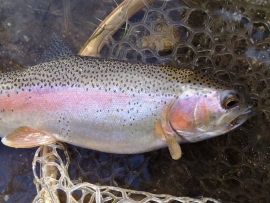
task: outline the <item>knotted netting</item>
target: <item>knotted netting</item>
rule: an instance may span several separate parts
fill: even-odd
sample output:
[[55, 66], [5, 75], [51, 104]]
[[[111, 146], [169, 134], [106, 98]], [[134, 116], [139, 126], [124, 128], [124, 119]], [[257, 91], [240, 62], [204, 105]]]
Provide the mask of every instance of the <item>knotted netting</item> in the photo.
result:
[[55, 203], [62, 202], [76, 203], [83, 202], [97, 202], [130, 203], [141, 202], [139, 203], [158, 202], [169, 202], [192, 203], [190, 202], [199, 203], [218, 203], [219, 201], [209, 198], [203, 198], [197, 199], [186, 197], [178, 197], [162, 194], [152, 194], [147, 192], [124, 189], [119, 187], [107, 186], [100, 186], [85, 182], [81, 182], [81, 180], [71, 180], [69, 174], [70, 159], [68, 154], [64, 145], [60, 143], [56, 143], [47, 146], [43, 146], [38, 148], [35, 154], [33, 162], [33, 169], [37, 191], [38, 194], [33, 202], [40, 203], [51, 202]]
[[[35, 156], [33, 166], [38, 194], [34, 201], [39, 202], [159, 202], [219, 202], [215, 199], [231, 202], [269, 202], [270, 140], [269, 132], [270, 76], [270, 47], [269, 43], [270, 35], [270, 10], [266, 1], [256, 1], [254, 5], [247, 1], [213, 0], [194, 1], [189, 0], [181, 1], [157, 1], [152, 4], [148, 4], [144, 9], [127, 21], [125, 25], [113, 36], [108, 36], [105, 47], [100, 54], [105, 57], [161, 64], [166, 63], [193, 69], [199, 69], [229, 82], [251, 95], [256, 104], [256, 115], [238, 129], [225, 135], [200, 143], [182, 146], [184, 157], [176, 163], [167, 157], [168, 151], [162, 152], [149, 166], [153, 175], [151, 180], [143, 177], [143, 167], [137, 169], [134, 165], [128, 169], [130, 157], [125, 158], [120, 165], [127, 172], [123, 176], [131, 177], [135, 169], [139, 171], [131, 181], [123, 180], [124, 184], [114, 184], [123, 183], [114, 176], [106, 175], [112, 172], [107, 168], [120, 161], [112, 157], [103, 163], [99, 162], [101, 154], [90, 152], [79, 157], [72, 155], [75, 161], [71, 161], [70, 155], [61, 144], [47, 146], [49, 153], [40, 154], [44, 149], [44, 147], [39, 148]], [[156, 193], [179, 194], [183, 196], [194, 196], [201, 194], [216, 199], [202, 198], [194, 199], [189, 197], [183, 198], [167, 195], [161, 195], [125, 189], [121, 185], [128, 187], [135, 182], [144, 183], [150, 185], [149, 190], [153, 192], [152, 188], [156, 188]], [[75, 179], [70, 176], [70, 167], [79, 168], [79, 175]], [[97, 177], [104, 172], [106, 181], [102, 182], [102, 178]], [[143, 159], [142, 163], [147, 163], [148, 159]], [[84, 158], [88, 163], [79, 160]], [[38, 169], [42, 172], [40, 176]], [[82, 170], [91, 172], [81, 172]], [[114, 155], [105, 155], [109, 157]], [[92, 169], [96, 167], [100, 169]]]

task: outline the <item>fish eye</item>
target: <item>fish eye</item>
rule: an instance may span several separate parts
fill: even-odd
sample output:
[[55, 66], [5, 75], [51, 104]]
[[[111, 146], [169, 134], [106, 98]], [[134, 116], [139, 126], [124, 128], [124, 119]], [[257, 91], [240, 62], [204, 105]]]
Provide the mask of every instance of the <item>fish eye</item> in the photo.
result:
[[226, 99], [223, 101], [223, 107], [226, 109], [231, 108], [237, 105], [238, 105], [239, 101], [239, 98], [235, 97], [231, 97]]
[[232, 90], [226, 90], [221, 93], [221, 104], [224, 109], [229, 109], [239, 105], [240, 100], [240, 96], [239, 95], [236, 91]]

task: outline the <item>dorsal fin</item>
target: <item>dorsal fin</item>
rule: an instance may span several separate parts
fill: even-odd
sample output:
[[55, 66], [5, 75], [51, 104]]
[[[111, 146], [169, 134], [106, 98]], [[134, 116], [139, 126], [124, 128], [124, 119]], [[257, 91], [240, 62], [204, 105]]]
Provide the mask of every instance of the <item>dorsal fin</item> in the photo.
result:
[[57, 34], [53, 33], [50, 46], [49, 47], [43, 54], [40, 60], [39, 61], [40, 63], [54, 60], [62, 58], [69, 56], [71, 56], [75, 55], [70, 49], [64, 42]]

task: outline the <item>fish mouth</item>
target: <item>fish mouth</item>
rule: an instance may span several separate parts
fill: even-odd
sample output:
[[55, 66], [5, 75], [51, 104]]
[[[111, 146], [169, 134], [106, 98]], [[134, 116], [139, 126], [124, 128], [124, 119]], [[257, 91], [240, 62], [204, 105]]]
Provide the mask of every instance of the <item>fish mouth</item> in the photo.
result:
[[230, 124], [230, 128], [235, 128], [239, 126], [243, 123], [249, 118], [253, 115], [254, 111], [252, 109], [248, 109], [243, 112], [237, 117], [233, 120], [232, 120]]

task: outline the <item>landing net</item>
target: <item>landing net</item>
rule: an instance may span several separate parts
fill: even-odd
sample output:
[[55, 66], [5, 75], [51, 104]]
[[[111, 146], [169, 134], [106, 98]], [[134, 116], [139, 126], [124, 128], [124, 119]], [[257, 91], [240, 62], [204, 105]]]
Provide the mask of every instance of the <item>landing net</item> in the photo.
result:
[[197, 199], [186, 197], [178, 197], [162, 194], [153, 194], [141, 191], [138, 191], [109, 186], [100, 186], [78, 180], [71, 180], [68, 173], [70, 164], [70, 159], [68, 154], [64, 145], [60, 143], [57, 143], [46, 146], [39, 147], [35, 154], [33, 162], [33, 169], [37, 191], [38, 194], [33, 202], [38, 203], [47, 203], [51, 202], [56, 203], [60, 202], [77, 203], [85, 202], [94, 203], [104, 202], [121, 203], [133, 203], [137, 202], [144, 203], [154, 202], [165, 203], [169, 202], [192, 203], [190, 202], [199, 203], [218, 203], [219, 201], [209, 198], [203, 198]]
[[[256, 104], [256, 114], [238, 129], [225, 135], [198, 144], [186, 145], [181, 146], [184, 154], [182, 159], [177, 162], [172, 161], [159, 151], [160, 161], [150, 165], [154, 170], [153, 174], [158, 174], [162, 184], [152, 184], [153, 188], [157, 188], [157, 193], [167, 193], [170, 185], [179, 194], [196, 194], [202, 194], [229, 202], [269, 202], [270, 140], [269, 136], [270, 116], [270, 40], [270, 10], [268, 1], [206, 0], [199, 1], [187, 0], [181, 1], [157, 1], [153, 4], [149, 4], [126, 22], [116, 34], [107, 38], [106, 44], [100, 54], [105, 57], [146, 62], [146, 63], [169, 64], [194, 69], [199, 69], [224, 80], [251, 95]], [[83, 179], [81, 174], [74, 179], [70, 174], [70, 166], [74, 167], [74, 163], [62, 144], [49, 145], [47, 149], [42, 146], [38, 149], [33, 162], [33, 167], [38, 195], [33, 202], [183, 202], [219, 202], [210, 198], [203, 198], [195, 199], [187, 197], [178, 197], [167, 195], [161, 195], [119, 188], [117, 184], [106, 184], [98, 179], [92, 183], [86, 183], [91, 179]], [[98, 162], [95, 152], [91, 152], [89, 156], [82, 157], [88, 161]], [[98, 170], [94, 171], [89, 163], [79, 167], [91, 168], [91, 177], [95, 177]], [[116, 162], [114, 158], [109, 158], [108, 165], [112, 165]], [[149, 185], [156, 180], [151, 180], [144, 181]], [[108, 24], [104, 29], [109, 29]], [[165, 171], [164, 176], [160, 171]], [[93, 39], [98, 38], [97, 34]]]

